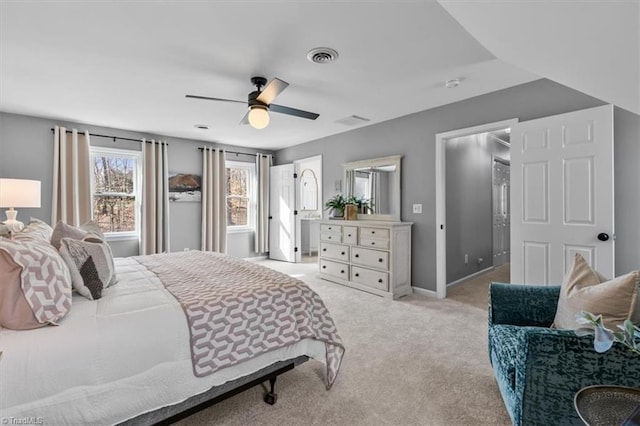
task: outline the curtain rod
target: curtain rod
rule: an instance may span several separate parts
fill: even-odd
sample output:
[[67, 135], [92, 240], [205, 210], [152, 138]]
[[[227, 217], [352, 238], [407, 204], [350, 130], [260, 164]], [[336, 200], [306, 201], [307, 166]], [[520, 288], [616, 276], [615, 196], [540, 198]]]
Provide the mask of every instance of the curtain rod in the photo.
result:
[[[259, 153], [248, 153], [238, 152], [225, 150], [224, 149], [225, 153], [239, 155], [245, 155], [254, 156], [258, 154]], [[204, 150], [204, 147], [198, 147], [199, 150], [202, 151]], [[261, 154], [262, 157], [267, 157], [267, 155], [265, 154]], [[272, 158], [275, 158], [275, 155], [272, 155]], [[217, 148], [216, 148], [214, 149], [219, 149]]]
[[[99, 134], [89, 133], [90, 136], [98, 137], [102, 137], [112, 139], [115, 143], [117, 139], [122, 140], [138, 142], [142, 142], [142, 139], [136, 139], [123, 137], [104, 135]], [[72, 130], [66, 130], [66, 133], [73, 133]], [[51, 128], [51, 132], [55, 132], [55, 128]], [[144, 141], [147, 143], [152, 143], [149, 141]], [[166, 146], [167, 145], [169, 144], [165, 142]], [[84, 134], [79, 132], [78, 132], [80, 134]]]

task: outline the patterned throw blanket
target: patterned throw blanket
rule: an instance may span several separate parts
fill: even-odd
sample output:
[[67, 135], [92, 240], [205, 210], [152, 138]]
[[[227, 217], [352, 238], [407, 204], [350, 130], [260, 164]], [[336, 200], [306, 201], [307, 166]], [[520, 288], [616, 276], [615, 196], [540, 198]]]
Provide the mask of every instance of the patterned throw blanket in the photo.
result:
[[208, 375], [220, 369], [236, 364], [265, 352], [292, 344], [306, 338], [313, 338], [324, 342], [326, 348], [327, 390], [334, 384], [344, 352], [344, 346], [332, 319], [321, 298], [304, 283], [287, 275], [249, 262], [210, 252], [189, 251], [136, 257], [136, 260], [158, 276], [166, 288], [180, 303], [188, 320], [194, 374], [199, 377]]

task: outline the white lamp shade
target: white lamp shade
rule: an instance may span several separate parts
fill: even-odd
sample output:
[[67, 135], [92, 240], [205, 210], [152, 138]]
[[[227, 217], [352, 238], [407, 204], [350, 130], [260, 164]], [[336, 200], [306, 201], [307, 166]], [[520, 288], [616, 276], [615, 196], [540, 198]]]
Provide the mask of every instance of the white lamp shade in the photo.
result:
[[41, 208], [41, 182], [36, 180], [14, 179], [0, 178], [0, 208]]
[[269, 123], [270, 119], [269, 114], [266, 108], [259, 106], [253, 106], [250, 110], [248, 116], [248, 120], [251, 126], [257, 129], [262, 129], [266, 127]]

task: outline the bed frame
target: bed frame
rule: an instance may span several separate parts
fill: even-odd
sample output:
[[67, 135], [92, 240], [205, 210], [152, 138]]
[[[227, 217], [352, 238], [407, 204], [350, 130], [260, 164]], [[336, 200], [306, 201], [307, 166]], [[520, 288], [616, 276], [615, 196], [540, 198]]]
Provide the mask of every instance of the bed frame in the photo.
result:
[[296, 358], [277, 362], [251, 374], [212, 388], [200, 394], [192, 396], [183, 402], [141, 414], [122, 423], [119, 425], [167, 425], [171, 424], [257, 385], [261, 384], [268, 380], [271, 387], [264, 397], [264, 401], [272, 406], [277, 400], [275, 389], [276, 380], [279, 375], [307, 361], [308, 357], [303, 355]]

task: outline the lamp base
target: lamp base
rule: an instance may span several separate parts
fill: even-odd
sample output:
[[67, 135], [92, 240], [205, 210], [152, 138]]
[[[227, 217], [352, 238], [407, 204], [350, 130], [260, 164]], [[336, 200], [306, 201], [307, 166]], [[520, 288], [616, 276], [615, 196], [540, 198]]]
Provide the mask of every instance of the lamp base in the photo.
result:
[[23, 230], [25, 226], [22, 222], [15, 220], [8, 220], [4, 222], [4, 223], [11, 232], [19, 232]]
[[17, 215], [18, 211], [11, 208], [5, 212], [7, 219], [4, 223], [11, 232], [21, 232], [24, 228], [24, 224], [21, 222], [16, 220]]

